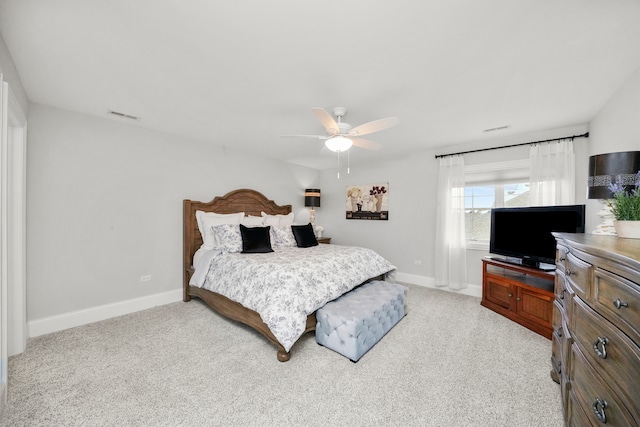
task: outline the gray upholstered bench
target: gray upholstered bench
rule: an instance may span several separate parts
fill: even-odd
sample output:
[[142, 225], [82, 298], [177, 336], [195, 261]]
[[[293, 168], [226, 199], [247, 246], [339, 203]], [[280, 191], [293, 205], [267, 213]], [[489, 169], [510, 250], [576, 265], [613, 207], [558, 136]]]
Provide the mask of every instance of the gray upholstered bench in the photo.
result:
[[333, 350], [356, 362], [371, 348], [396, 324], [404, 317], [406, 287], [398, 284], [381, 281], [372, 281], [353, 290], [317, 310], [316, 339], [317, 343]]

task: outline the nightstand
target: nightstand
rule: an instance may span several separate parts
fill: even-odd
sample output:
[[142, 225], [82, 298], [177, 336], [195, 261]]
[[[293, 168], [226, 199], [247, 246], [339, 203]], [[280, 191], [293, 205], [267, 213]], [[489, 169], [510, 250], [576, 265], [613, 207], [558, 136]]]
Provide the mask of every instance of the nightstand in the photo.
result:
[[319, 238], [317, 239], [318, 243], [325, 244], [330, 244], [331, 238], [329, 237], [322, 237], [324, 238]]

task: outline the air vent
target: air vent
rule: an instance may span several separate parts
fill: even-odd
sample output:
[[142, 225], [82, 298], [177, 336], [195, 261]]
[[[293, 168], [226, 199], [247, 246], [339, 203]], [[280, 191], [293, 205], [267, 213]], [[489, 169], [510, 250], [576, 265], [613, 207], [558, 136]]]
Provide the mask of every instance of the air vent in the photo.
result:
[[483, 132], [491, 132], [495, 131], [504, 130], [510, 128], [510, 125], [503, 125], [505, 126], [501, 126], [487, 129], [483, 130]]
[[119, 117], [134, 120], [141, 120], [139, 117], [127, 114], [121, 112], [115, 111], [110, 110], [108, 113]]

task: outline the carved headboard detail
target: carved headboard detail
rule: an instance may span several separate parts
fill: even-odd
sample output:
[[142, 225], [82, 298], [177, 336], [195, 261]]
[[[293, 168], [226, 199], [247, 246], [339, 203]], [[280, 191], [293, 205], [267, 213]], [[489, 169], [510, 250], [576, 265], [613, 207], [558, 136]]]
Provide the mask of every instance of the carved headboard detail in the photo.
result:
[[245, 212], [245, 215], [260, 216], [262, 212], [273, 215], [278, 214], [288, 215], [292, 210], [291, 205], [277, 205], [274, 201], [269, 199], [261, 193], [257, 191], [249, 189], [239, 189], [230, 192], [223, 196], [215, 197], [211, 202], [204, 202], [188, 200], [183, 200], [183, 261], [185, 282], [184, 285], [186, 287], [190, 278], [191, 265], [194, 254], [199, 249], [202, 244], [202, 238], [199, 231], [195, 215], [196, 210], [226, 214], [241, 212]]

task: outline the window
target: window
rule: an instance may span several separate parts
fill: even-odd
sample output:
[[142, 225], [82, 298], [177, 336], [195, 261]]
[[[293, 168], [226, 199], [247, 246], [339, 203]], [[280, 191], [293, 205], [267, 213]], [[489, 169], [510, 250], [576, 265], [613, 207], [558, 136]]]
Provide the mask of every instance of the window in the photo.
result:
[[529, 182], [516, 182], [514, 183], [499, 183], [465, 186], [465, 191], [464, 195], [465, 201], [465, 236], [468, 241], [489, 241], [490, 229], [490, 217], [491, 208], [498, 207], [506, 207], [529, 206]]
[[490, 233], [491, 209], [495, 207], [506, 207], [529, 206], [529, 161], [527, 159], [513, 161], [476, 165], [465, 166], [465, 187], [464, 196], [465, 218], [465, 234], [467, 242], [467, 248], [484, 250], [488, 249]]

